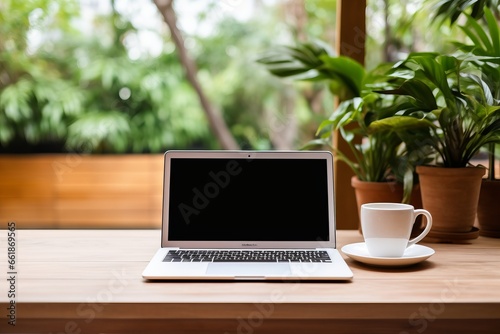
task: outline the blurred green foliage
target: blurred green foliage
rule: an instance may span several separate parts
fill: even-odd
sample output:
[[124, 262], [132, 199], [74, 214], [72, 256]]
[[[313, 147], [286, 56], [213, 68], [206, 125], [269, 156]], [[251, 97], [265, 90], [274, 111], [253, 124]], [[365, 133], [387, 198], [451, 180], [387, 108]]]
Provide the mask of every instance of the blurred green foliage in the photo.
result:
[[[160, 152], [169, 147], [191, 145], [198, 140], [210, 144], [211, 140], [204, 117], [197, 104], [196, 97], [186, 83], [175, 53], [165, 53], [159, 56], [135, 60], [130, 58], [123, 43], [125, 35], [134, 32], [135, 28], [115, 11], [106, 16], [98, 17], [92, 34], [87, 34], [75, 28], [71, 22], [79, 17], [79, 4], [75, 1], [46, 1], [8, 2], [3, 4], [1, 22], [3, 40], [0, 44], [0, 144], [12, 151], [62, 151], [66, 150], [86, 152]], [[27, 42], [30, 35], [35, 29], [43, 35], [40, 46], [33, 52]], [[36, 15], [38, 23], [31, 20]]]
[[[99, 7], [105, 1], [67, 0], [33, 0], [27, 1], [1, 0], [0, 5], [0, 152], [74, 152], [135, 153], [160, 152], [176, 148], [219, 148], [195, 93], [187, 81], [168, 33], [159, 13], [145, 19], [159, 22], [158, 28], [146, 32], [154, 35], [159, 53], [136, 52], [137, 44], [144, 44], [144, 28], [137, 25], [134, 8], [150, 6], [154, 10], [153, 2], [136, 2], [129, 0], [108, 0], [111, 10], [96, 12], [89, 25], [85, 27], [82, 3]], [[277, 142], [294, 149], [313, 138], [317, 126], [334, 108], [330, 95], [321, 93], [326, 88], [317, 82], [299, 83], [277, 79], [256, 62], [266, 51], [279, 45], [293, 44], [296, 39], [304, 38], [324, 40], [333, 45], [335, 37], [336, 0], [308, 0], [303, 2], [303, 11], [297, 11], [297, 1], [254, 2], [254, 14], [244, 19], [238, 19], [236, 3], [211, 0], [190, 0], [190, 8], [204, 8], [196, 17], [199, 33], [186, 34], [188, 48], [198, 67], [198, 78], [213, 104], [220, 109], [233, 136], [242, 148], [255, 149], [280, 148]], [[413, 51], [425, 41], [430, 43], [444, 37], [428, 27], [428, 14], [422, 1], [367, 0], [367, 36], [363, 36], [367, 46], [366, 67], [371, 68], [389, 55], [393, 58], [402, 52]], [[391, 22], [389, 38], [384, 38], [385, 24]], [[126, 14], [117, 4], [124, 1], [129, 10]], [[207, 23], [211, 28], [209, 32], [203, 30]], [[383, 47], [384, 41], [392, 47]]]
[[[5, 152], [60, 151], [101, 152], [160, 152], [175, 148], [218, 148], [217, 144], [194, 92], [185, 79], [183, 70], [167, 33], [158, 34], [162, 50], [160, 55], [131, 57], [126, 38], [138, 34], [138, 29], [114, 7], [111, 13], [94, 17], [91, 34], [85, 32], [74, 22], [80, 18], [80, 7], [77, 1], [44, 0], [26, 2], [12, 1], [2, 2], [0, 14], [0, 148]], [[258, 22], [243, 22], [225, 18], [216, 27], [218, 34], [196, 38], [193, 51], [199, 70], [199, 77], [214, 103], [221, 108], [228, 125], [242, 147], [263, 149], [272, 147], [262, 116], [273, 90], [271, 86], [286, 86], [265, 76], [265, 71], [255, 64], [251, 49], [259, 49], [264, 35]], [[272, 102], [268, 109], [279, 113], [279, 104]], [[29, 38], [37, 33], [39, 46]]]

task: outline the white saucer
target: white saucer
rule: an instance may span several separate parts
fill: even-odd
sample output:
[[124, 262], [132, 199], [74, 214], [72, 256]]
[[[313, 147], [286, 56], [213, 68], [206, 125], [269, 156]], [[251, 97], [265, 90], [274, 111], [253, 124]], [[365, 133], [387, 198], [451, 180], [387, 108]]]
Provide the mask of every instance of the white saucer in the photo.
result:
[[361, 242], [362, 243], [357, 243], [346, 245], [341, 249], [344, 254], [357, 261], [378, 266], [407, 266], [421, 262], [432, 256], [436, 252], [431, 248], [417, 244], [412, 246], [407, 249], [402, 257], [376, 257], [370, 256], [365, 243]]

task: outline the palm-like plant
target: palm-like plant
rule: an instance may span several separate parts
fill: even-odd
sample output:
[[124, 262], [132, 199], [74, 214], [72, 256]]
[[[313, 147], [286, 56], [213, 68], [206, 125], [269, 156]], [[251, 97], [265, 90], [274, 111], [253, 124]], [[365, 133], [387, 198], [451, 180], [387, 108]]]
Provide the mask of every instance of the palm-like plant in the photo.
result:
[[[400, 110], [398, 115], [375, 121], [372, 125], [372, 130], [392, 130], [399, 134], [402, 139], [408, 143], [417, 141], [421, 148], [431, 148], [437, 154], [436, 163], [446, 167], [466, 167], [470, 161], [484, 145], [498, 141], [500, 137], [500, 108], [493, 97], [491, 90], [471, 63], [479, 58], [472, 56], [462, 58], [434, 53], [413, 53], [407, 59], [396, 66], [394, 74], [401, 82], [397, 88], [380, 93], [399, 95], [398, 102], [394, 107]], [[427, 156], [427, 152], [421, 156]]]
[[361, 96], [363, 87], [363, 82], [366, 72], [363, 66], [356, 61], [349, 57], [343, 56], [335, 56], [332, 50], [325, 44], [319, 41], [312, 43], [301, 43], [296, 46], [286, 46], [279, 48], [258, 60], [258, 62], [265, 65], [269, 72], [278, 77], [284, 78], [287, 77], [298, 80], [317, 81], [327, 81], [330, 92], [341, 100], [347, 100], [352, 98]]
[[[393, 98], [388, 95], [376, 94], [374, 90], [388, 87], [386, 74], [393, 64], [385, 63], [370, 71], [366, 71], [364, 67], [350, 57], [342, 56], [336, 56], [325, 46], [319, 43], [304, 43], [294, 47], [284, 47], [258, 61], [265, 64], [270, 72], [279, 77], [289, 77], [301, 80], [316, 81], [326, 81], [330, 92], [341, 101], [329, 118], [323, 121], [319, 126], [316, 134], [318, 138], [305, 144], [304, 149], [309, 149], [320, 146], [327, 146], [332, 150], [338, 159], [346, 163], [360, 181], [377, 182], [398, 181], [404, 184], [404, 202], [409, 202], [413, 181], [413, 172], [401, 140], [395, 132], [387, 131], [371, 131], [371, 123], [378, 119], [390, 116], [397, 110], [392, 108]], [[350, 148], [351, 154], [343, 152], [332, 146], [332, 131], [338, 131]]]
[[460, 15], [464, 14], [469, 16], [476, 20], [481, 18], [484, 16], [485, 10], [496, 10], [500, 4], [500, 0], [477, 0], [473, 1], [467, 0], [440, 0], [436, 5], [436, 11], [435, 18], [441, 17], [444, 19], [449, 19], [449, 23], [453, 25], [458, 19]]
[[[328, 119], [323, 121], [318, 128], [317, 133], [318, 138], [307, 143], [303, 148], [310, 148], [320, 145], [328, 146], [336, 155], [338, 159], [346, 163], [361, 181], [374, 182], [384, 182], [395, 179], [403, 180], [394, 175], [394, 166], [398, 163], [399, 150], [402, 142], [394, 132], [382, 132], [370, 133], [370, 124], [376, 117], [375, 109], [382, 110], [385, 101], [376, 94], [372, 93], [361, 97], [357, 97], [341, 102]], [[352, 158], [332, 146], [332, 131], [339, 131], [351, 150]], [[361, 136], [361, 140], [359, 143], [354, 139]]]
[[[455, 42], [456, 46], [465, 53], [472, 53], [480, 58], [473, 64], [481, 69], [482, 76], [485, 82], [489, 87], [496, 101], [500, 101], [500, 28], [492, 10], [489, 8], [484, 8], [482, 19], [483, 19], [485, 24], [480, 24], [475, 16], [471, 15], [466, 15], [467, 21], [460, 27], [470, 39], [473, 44]], [[491, 142], [488, 146], [489, 162], [488, 175], [488, 179], [493, 180], [495, 177], [495, 143]]]

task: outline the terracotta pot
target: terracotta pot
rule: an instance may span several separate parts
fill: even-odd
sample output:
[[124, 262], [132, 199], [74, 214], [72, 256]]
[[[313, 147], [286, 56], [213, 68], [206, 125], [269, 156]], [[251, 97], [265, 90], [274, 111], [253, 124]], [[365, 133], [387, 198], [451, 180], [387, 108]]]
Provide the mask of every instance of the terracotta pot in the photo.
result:
[[[362, 204], [369, 203], [380, 202], [401, 203], [403, 198], [403, 185], [395, 182], [373, 182], [361, 181], [355, 176], [351, 178], [351, 184], [355, 191], [357, 205], [358, 207], [358, 216], [360, 216], [360, 209]], [[410, 204], [417, 208], [422, 208], [422, 203], [420, 193], [420, 187], [417, 183], [413, 188]], [[420, 216], [416, 222], [412, 231], [412, 235], [418, 234], [422, 228], [422, 221]], [[361, 226], [359, 223], [359, 229], [361, 232]]]
[[453, 242], [455, 237], [458, 240], [477, 238], [478, 232], [466, 237], [475, 230], [473, 226], [475, 222], [482, 178], [485, 173], [485, 168], [479, 167], [450, 168], [423, 166], [417, 166], [416, 170], [419, 176], [422, 198], [423, 208], [429, 211], [433, 217], [433, 225], [429, 237], [434, 238], [438, 241]]
[[500, 204], [498, 200], [500, 196], [500, 180], [482, 180], [478, 205], [477, 216], [480, 230], [479, 231], [479, 235], [490, 237], [500, 238]]

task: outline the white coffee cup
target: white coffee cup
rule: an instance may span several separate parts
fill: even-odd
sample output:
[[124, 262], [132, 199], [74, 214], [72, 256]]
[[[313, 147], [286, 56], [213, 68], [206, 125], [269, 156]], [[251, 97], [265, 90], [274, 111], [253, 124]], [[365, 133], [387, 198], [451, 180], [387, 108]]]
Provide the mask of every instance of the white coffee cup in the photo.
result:
[[[402, 257], [406, 249], [410, 246], [420, 241], [427, 235], [431, 228], [432, 224], [432, 216], [427, 210], [421, 209], [415, 209], [412, 205], [397, 203], [369, 203], [361, 205], [361, 223], [363, 235], [369, 254], [376, 257]], [[426, 225], [424, 230], [416, 237], [410, 240], [410, 236], [413, 225], [418, 215], [424, 215], [426, 218]]]

